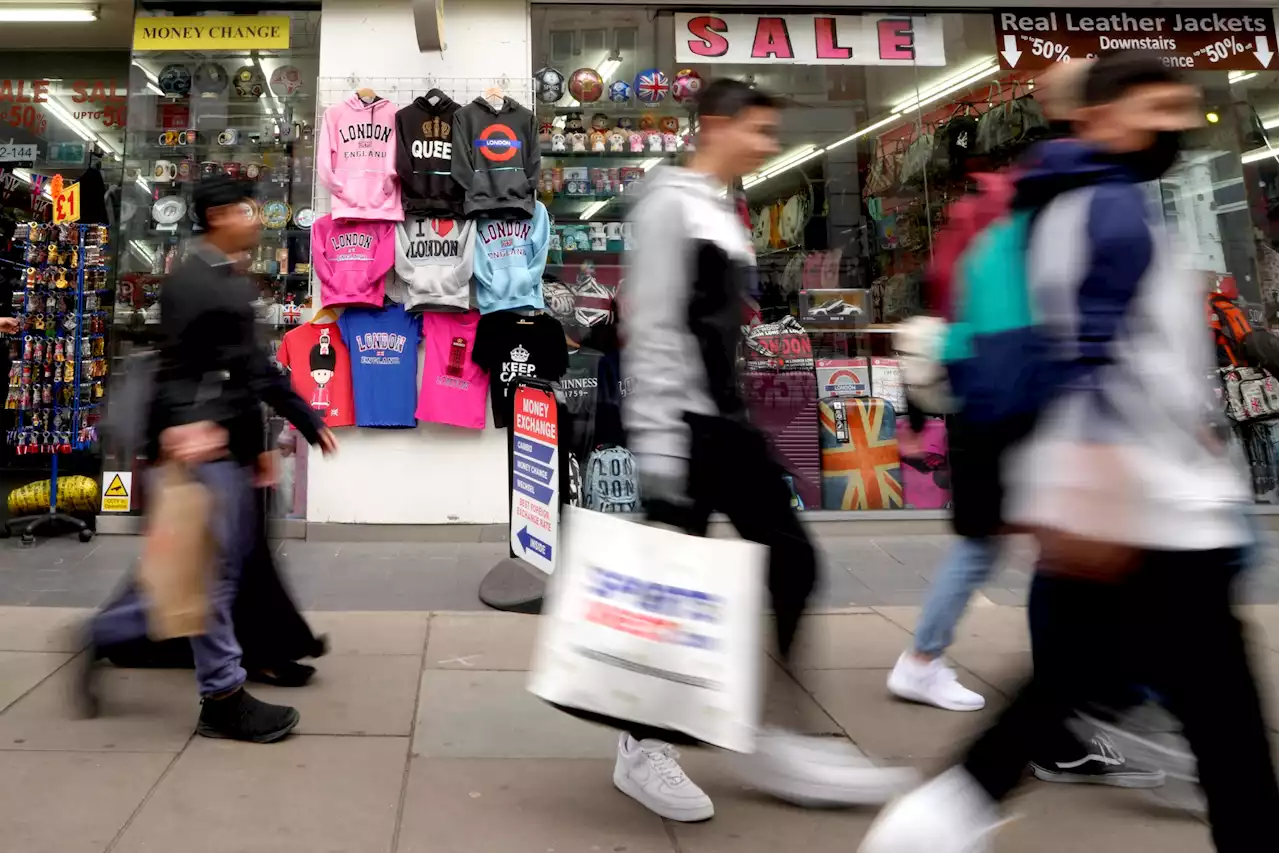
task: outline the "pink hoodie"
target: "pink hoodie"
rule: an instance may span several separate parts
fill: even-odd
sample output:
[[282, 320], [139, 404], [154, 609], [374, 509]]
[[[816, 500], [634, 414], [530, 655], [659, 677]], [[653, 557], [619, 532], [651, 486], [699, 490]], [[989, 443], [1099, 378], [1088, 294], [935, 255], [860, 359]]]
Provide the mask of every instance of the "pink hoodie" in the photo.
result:
[[314, 223], [312, 229], [312, 260], [316, 275], [321, 284], [321, 301], [324, 306], [356, 305], [383, 308], [386, 275], [394, 264], [396, 243], [393, 223], [351, 220], [338, 221], [326, 214]]
[[331, 212], [336, 219], [403, 221], [400, 190], [395, 168], [395, 125], [396, 105], [382, 98], [367, 105], [355, 94], [344, 102], [330, 107], [324, 114], [317, 151], [317, 172], [320, 179], [332, 192]]

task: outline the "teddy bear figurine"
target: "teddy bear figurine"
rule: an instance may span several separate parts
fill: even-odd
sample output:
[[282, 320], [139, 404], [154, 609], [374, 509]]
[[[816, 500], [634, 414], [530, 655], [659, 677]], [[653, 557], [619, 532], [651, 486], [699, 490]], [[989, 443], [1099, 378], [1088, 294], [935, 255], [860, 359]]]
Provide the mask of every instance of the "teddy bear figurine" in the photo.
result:
[[557, 131], [550, 134], [551, 149], [553, 153], [564, 153], [567, 149], [567, 144], [566, 135], [561, 132]]
[[644, 153], [646, 144], [645, 137], [641, 132], [633, 132], [628, 136], [630, 153]]

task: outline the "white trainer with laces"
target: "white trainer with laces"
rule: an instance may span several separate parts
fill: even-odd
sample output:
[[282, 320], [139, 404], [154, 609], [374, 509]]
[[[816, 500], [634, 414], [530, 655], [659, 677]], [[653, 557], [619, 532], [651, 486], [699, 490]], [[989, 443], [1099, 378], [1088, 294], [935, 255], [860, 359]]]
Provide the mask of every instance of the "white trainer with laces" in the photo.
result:
[[620, 735], [613, 779], [615, 786], [653, 812], [665, 818], [680, 822], [693, 822], [709, 820], [714, 814], [714, 808], [710, 799], [685, 773], [677, 761], [679, 753], [673, 745], [657, 740], [636, 740], [625, 732]]
[[886, 807], [872, 824], [858, 849], [858, 853], [991, 853], [993, 834], [1008, 821], [1000, 817], [995, 803], [962, 767], [951, 769]]
[[799, 806], [820, 807], [860, 805], [880, 805], [905, 792], [919, 782], [919, 775], [910, 767], [880, 767], [842, 738], [805, 736], [777, 729], [764, 729], [756, 741], [756, 752], [742, 759], [744, 767], [743, 781], [763, 792]]
[[985, 707], [985, 698], [980, 694], [970, 690], [959, 684], [955, 671], [939, 657], [925, 663], [910, 652], [904, 652], [900, 656], [888, 679], [887, 685], [890, 692], [901, 699], [931, 705], [945, 710], [960, 711], [977, 711]]

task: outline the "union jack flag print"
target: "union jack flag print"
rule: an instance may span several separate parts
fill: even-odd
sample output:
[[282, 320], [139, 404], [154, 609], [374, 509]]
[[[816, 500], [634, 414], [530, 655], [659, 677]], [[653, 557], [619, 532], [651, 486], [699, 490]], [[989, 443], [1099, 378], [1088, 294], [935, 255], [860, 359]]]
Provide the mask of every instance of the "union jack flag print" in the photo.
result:
[[901, 508], [904, 504], [902, 480], [894, 414], [891, 407], [881, 399], [850, 399], [839, 400], [825, 399], [820, 403], [820, 430], [823, 472], [823, 508], [852, 510]]
[[664, 100], [670, 85], [668, 77], [659, 69], [649, 69], [639, 73], [635, 80], [635, 89], [638, 100], [647, 104], [655, 104]]

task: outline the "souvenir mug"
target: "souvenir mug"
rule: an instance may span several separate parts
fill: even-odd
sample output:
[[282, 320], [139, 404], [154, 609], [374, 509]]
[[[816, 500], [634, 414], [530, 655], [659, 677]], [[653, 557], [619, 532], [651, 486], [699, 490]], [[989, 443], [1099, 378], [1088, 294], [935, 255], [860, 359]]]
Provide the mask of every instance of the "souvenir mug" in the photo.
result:
[[233, 179], [237, 179], [240, 177], [241, 169], [241, 164], [238, 162], [228, 162], [223, 164], [222, 169], [227, 176]]
[[217, 139], [219, 144], [225, 146], [231, 146], [236, 144], [239, 139], [239, 134], [237, 130], [233, 129], [227, 129], [220, 132]]
[[262, 165], [254, 163], [245, 164], [244, 171], [244, 175], [246, 179], [255, 181], [260, 179], [262, 172]]
[[606, 237], [610, 242], [622, 240], [622, 223], [616, 222], [610, 222], [605, 224]]
[[200, 170], [201, 176], [206, 178], [219, 174], [222, 170], [221, 165], [214, 161], [203, 161], [200, 165]]
[[187, 182], [192, 180], [198, 167], [193, 159], [185, 159], [179, 162], [177, 169], [177, 180], [181, 182]]
[[170, 130], [160, 133], [157, 140], [159, 145], [166, 146], [173, 146], [178, 144], [178, 132]]
[[178, 169], [177, 165], [168, 160], [157, 160], [154, 165], [152, 171], [152, 179], [158, 182], [168, 182], [172, 181], [177, 177]]
[[198, 140], [198, 135], [196, 130], [186, 130], [178, 133], [177, 145], [195, 145]]

